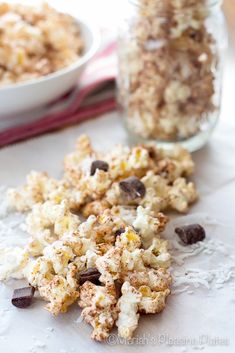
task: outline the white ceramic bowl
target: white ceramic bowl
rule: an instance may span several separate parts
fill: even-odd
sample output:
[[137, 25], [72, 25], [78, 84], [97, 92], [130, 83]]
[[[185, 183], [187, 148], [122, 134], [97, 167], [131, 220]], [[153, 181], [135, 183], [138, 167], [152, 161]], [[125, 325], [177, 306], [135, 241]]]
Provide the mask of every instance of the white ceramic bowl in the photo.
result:
[[78, 61], [67, 67], [46, 76], [20, 83], [0, 87], [0, 118], [6, 116], [15, 115], [32, 110], [34, 110], [47, 104], [55, 100], [67, 92], [75, 86], [78, 81], [80, 76], [89, 60], [92, 58], [97, 51], [100, 43], [99, 32], [94, 28], [83, 21], [78, 20], [85, 43], [85, 51], [82, 57]]

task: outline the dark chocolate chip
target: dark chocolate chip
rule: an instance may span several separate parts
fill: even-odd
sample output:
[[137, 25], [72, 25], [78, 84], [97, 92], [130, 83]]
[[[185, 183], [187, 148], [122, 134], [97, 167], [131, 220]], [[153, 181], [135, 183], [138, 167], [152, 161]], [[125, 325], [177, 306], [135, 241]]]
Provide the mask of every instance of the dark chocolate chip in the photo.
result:
[[189, 37], [195, 41], [200, 42], [202, 41], [202, 36], [200, 32], [195, 30], [190, 30], [189, 33]]
[[118, 299], [120, 298], [122, 294], [121, 292], [122, 284], [119, 280], [115, 280], [114, 282], [116, 294], [116, 298]]
[[125, 228], [122, 228], [118, 229], [115, 233], [115, 235], [116, 237], [121, 235], [121, 234], [125, 232]]
[[130, 199], [134, 200], [137, 198], [143, 198], [145, 195], [146, 191], [145, 186], [137, 177], [133, 176], [126, 179], [122, 180], [119, 184], [121, 190], [128, 195]]
[[177, 234], [184, 244], [188, 245], [196, 243], [205, 239], [206, 236], [204, 228], [201, 225], [197, 224], [192, 224], [186, 226], [178, 227], [175, 229], [175, 233]]
[[107, 162], [99, 160], [96, 160], [92, 162], [90, 171], [90, 175], [93, 176], [95, 173], [97, 169], [102, 170], [106, 172], [109, 170], [109, 166]]
[[148, 151], [149, 156], [151, 159], [155, 159], [156, 155], [156, 152], [154, 148], [150, 147], [149, 146]]
[[14, 290], [12, 300], [12, 304], [18, 308], [26, 308], [30, 306], [31, 305], [35, 290], [36, 289], [30, 286], [31, 287], [27, 287], [16, 289]]
[[81, 285], [83, 284], [87, 281], [89, 281], [95, 284], [99, 285], [100, 283], [99, 278], [101, 274], [100, 273], [96, 268], [89, 268], [89, 269], [82, 271], [79, 274], [79, 284]]

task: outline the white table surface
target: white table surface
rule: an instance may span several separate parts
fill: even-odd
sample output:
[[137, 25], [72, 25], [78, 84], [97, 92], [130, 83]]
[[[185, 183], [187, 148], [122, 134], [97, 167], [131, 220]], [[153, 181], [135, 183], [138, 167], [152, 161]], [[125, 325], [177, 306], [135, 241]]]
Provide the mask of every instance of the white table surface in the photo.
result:
[[[210, 255], [203, 251], [185, 261], [181, 268], [173, 264], [173, 269], [183, 273], [192, 269], [201, 269], [205, 276], [220, 270], [230, 271], [230, 278], [220, 286], [214, 277], [208, 290], [203, 285], [196, 288], [191, 284], [188, 291], [171, 295], [165, 310], [161, 315], [142, 317], [135, 337], [147, 339], [145, 347], [139, 342], [133, 342], [129, 345], [119, 345], [114, 335], [113, 342], [99, 344], [89, 340], [90, 327], [84, 323], [75, 323], [80, 311], [75, 305], [68, 314], [53, 318], [43, 308], [44, 303], [38, 301], [29, 309], [20, 311], [10, 305], [12, 288], [17, 286], [17, 282], [11, 282], [8, 286], [0, 285], [0, 353], [10, 353], [43, 352], [48, 353], [97, 352], [119, 352], [121, 348], [128, 352], [140, 352], [145, 349], [149, 352], [170, 352], [174, 353], [201, 350], [206, 353], [216, 352], [221, 353], [235, 351], [235, 246], [235, 103], [235, 66], [230, 56], [227, 65], [224, 86], [223, 107], [220, 122], [208, 145], [194, 155], [197, 168], [194, 178], [201, 196], [199, 202], [191, 208], [189, 216], [185, 219], [201, 222], [207, 230], [207, 238], [204, 244], [208, 244], [213, 240], [217, 245]], [[0, 150], [0, 185], [14, 186], [23, 182], [26, 174], [32, 169], [48, 171], [52, 176], [59, 176], [62, 169], [62, 162], [64, 154], [72, 149], [77, 136], [84, 132], [89, 134], [97, 147], [106, 149], [117, 143], [126, 141], [126, 135], [118, 115], [115, 111], [105, 116], [53, 134], [49, 134]], [[13, 231], [10, 240], [0, 239], [0, 242], [17, 242], [17, 231]], [[166, 232], [166, 238], [174, 239], [171, 225]], [[225, 341], [225, 346], [219, 344], [211, 346], [215, 338]], [[188, 344], [177, 345], [177, 341], [185, 337], [189, 340]], [[184, 224], [185, 218], [177, 215], [176, 222]], [[198, 342], [200, 335], [204, 335], [204, 342], [200, 346]], [[172, 289], [179, 292], [183, 285]], [[4, 226], [4, 221], [0, 221], [0, 227]], [[175, 257], [176, 252], [172, 250]], [[176, 341], [171, 345], [172, 340]]]

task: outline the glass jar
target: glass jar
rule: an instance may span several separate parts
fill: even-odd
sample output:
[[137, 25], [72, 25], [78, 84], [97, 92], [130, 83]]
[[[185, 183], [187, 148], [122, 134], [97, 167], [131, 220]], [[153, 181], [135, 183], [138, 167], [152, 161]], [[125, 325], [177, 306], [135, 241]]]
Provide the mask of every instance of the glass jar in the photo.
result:
[[128, 3], [127, 15], [119, 32], [118, 54], [119, 58], [118, 93], [118, 101], [132, 142], [143, 142], [147, 140], [152, 140], [167, 148], [172, 148], [175, 143], [179, 143], [191, 151], [197, 150], [206, 143], [218, 120], [220, 112], [223, 62], [227, 39], [226, 28], [220, 0], [133, 0]]

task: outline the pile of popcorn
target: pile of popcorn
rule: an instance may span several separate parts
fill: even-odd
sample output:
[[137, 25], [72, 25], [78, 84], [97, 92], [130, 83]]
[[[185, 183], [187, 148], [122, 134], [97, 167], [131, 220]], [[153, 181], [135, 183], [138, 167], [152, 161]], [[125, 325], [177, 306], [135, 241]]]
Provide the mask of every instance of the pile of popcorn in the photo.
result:
[[0, 3], [0, 86], [32, 79], [46, 75], [68, 66], [76, 61], [82, 54], [84, 46], [83, 39], [81, 38], [80, 27], [74, 18], [67, 14], [58, 12], [45, 3], [39, 6], [29, 6], [18, 4]]
[[135, 13], [120, 36], [119, 55], [119, 72], [120, 102], [123, 107], [126, 116], [128, 129], [135, 135], [144, 138], [156, 139], [164, 141], [180, 141], [196, 135], [200, 132], [201, 125], [213, 116], [217, 104], [215, 98], [217, 79], [218, 56], [216, 50], [216, 43], [206, 24], [210, 15], [209, 0], [133, 0]]
[[[28, 244], [25, 248], [10, 248], [0, 249], [0, 259], [5, 258], [4, 272], [1, 268], [1, 279], [16, 278], [25, 278], [31, 286], [37, 289], [41, 297], [49, 303], [45, 307], [53, 314], [65, 313], [71, 304], [77, 302], [82, 309], [82, 318], [93, 327], [92, 338], [99, 341], [105, 340], [116, 323], [120, 337], [130, 339], [137, 328], [140, 314], [157, 314], [164, 309], [167, 297], [170, 293], [171, 277], [169, 270], [171, 261], [167, 241], [161, 237], [168, 219], [161, 211], [175, 210], [184, 213], [188, 211], [189, 205], [196, 201], [197, 195], [194, 184], [187, 179], [194, 171], [194, 164], [189, 153], [178, 146], [171, 152], [160, 149], [153, 145], [141, 145], [130, 148], [119, 144], [107, 153], [101, 153], [94, 150], [87, 135], [82, 135], [77, 142], [75, 151], [64, 157], [64, 174], [61, 180], [53, 179], [45, 173], [32, 171], [28, 176], [26, 184], [16, 189], [9, 189], [8, 194], [11, 207], [17, 211], [26, 213], [26, 229], [30, 236]], [[8, 258], [15, 259], [8, 263]]]

